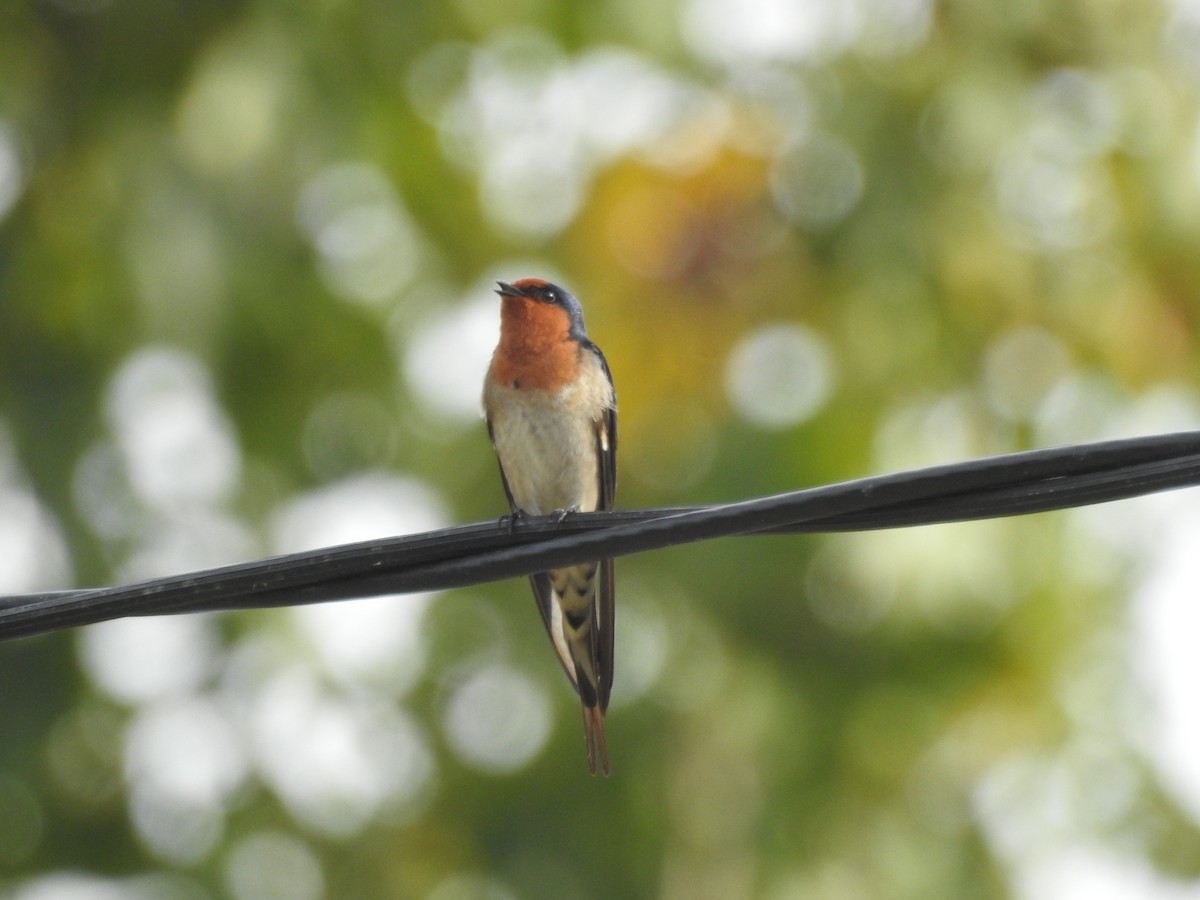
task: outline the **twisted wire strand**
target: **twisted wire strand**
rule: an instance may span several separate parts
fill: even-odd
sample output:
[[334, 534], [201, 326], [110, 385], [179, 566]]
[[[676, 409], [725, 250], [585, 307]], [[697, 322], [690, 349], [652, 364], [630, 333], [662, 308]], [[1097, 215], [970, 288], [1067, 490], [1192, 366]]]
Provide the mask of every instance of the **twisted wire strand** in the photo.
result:
[[129, 616], [277, 607], [381, 595], [449, 589], [515, 577], [598, 558], [621, 556], [696, 541], [742, 535], [862, 531], [1012, 516], [1101, 503], [1200, 484], [1200, 432], [1186, 432], [1020, 452], [865, 478], [732, 503], [572, 514], [559, 521], [554, 517], [490, 521], [270, 558], [122, 586], [25, 594], [0, 598], [0, 640], [29, 636]]

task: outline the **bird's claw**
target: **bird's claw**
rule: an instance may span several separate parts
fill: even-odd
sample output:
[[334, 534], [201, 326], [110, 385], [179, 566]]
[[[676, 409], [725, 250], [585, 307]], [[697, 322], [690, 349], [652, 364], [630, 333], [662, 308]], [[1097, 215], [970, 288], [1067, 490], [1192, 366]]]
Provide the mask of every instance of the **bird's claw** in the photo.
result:
[[562, 524], [569, 515], [580, 512], [578, 505], [573, 507], [555, 509], [549, 516], [550, 521], [556, 525]]
[[511, 513], [500, 517], [498, 521], [498, 526], [512, 535], [516, 533], [518, 526], [526, 522], [530, 517], [522, 510], [516, 509]]
[[[499, 517], [498, 526], [510, 534], [515, 534], [519, 526], [523, 525], [538, 517], [533, 516], [520, 509], [515, 509], [512, 513]], [[544, 517], [544, 520], [554, 525], [560, 525], [569, 516], [580, 511], [578, 505], [567, 508], [559, 508]]]

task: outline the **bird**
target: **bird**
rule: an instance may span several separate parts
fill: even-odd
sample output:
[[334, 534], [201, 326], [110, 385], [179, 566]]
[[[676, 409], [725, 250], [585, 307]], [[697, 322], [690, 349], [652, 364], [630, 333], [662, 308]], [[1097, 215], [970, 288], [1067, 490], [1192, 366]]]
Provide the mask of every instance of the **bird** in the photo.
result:
[[[499, 340], [488, 369], [483, 392], [484, 414], [514, 522], [522, 517], [554, 515], [562, 518], [574, 511], [612, 510], [615, 501], [617, 432], [616, 399], [612, 376], [603, 353], [587, 336], [580, 302], [564, 288], [540, 278], [525, 277], [510, 283], [497, 281], [501, 303]], [[588, 770], [610, 774], [604, 722], [613, 680], [615, 587], [612, 558], [534, 574], [530, 578], [534, 598], [555, 652], [581, 702]]]

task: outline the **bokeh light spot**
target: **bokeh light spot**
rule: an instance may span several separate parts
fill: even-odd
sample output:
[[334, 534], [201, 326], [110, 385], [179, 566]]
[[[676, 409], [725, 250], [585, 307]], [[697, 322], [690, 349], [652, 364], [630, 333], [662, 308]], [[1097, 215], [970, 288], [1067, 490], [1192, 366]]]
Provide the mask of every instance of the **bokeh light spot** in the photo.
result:
[[862, 34], [858, 45], [862, 51], [873, 57], [886, 57], [895, 56], [908, 52], [923, 43], [929, 32], [933, 16], [934, 0], [861, 0], [862, 13], [861, 18]]
[[404, 594], [296, 607], [289, 612], [316, 650], [321, 661], [331, 676], [350, 685], [368, 679], [386, 688], [392, 696], [402, 696], [412, 687], [425, 669], [426, 655], [421, 638], [421, 625], [431, 598], [430, 594]]
[[70, 558], [67, 546], [56, 521], [36, 497], [25, 489], [0, 484], [0, 592], [8, 594], [63, 587], [70, 577]]
[[1002, 614], [1022, 595], [1022, 585], [1014, 583], [1012, 572], [996, 555], [995, 548], [1004, 544], [1006, 522], [987, 521], [934, 528], [899, 529], [880, 533], [871, 539], [877, 546], [877, 562], [888, 566], [896, 579], [897, 595], [903, 602], [895, 605], [895, 610], [919, 621], [927, 628], [955, 638], [975, 638], [995, 627]]
[[542, 688], [523, 674], [505, 665], [488, 664], [473, 671], [452, 693], [443, 715], [443, 723], [449, 745], [464, 763], [486, 772], [504, 774], [516, 771], [530, 762], [543, 748], [549, 736], [552, 719], [550, 703]]
[[110, 383], [107, 400], [108, 420], [128, 468], [129, 480], [140, 498], [152, 507], [171, 508], [181, 504], [218, 502], [230, 495], [240, 479], [241, 455], [231, 423], [216, 401], [208, 372], [198, 360], [174, 348], [150, 347], [136, 352], [122, 365]]
[[1051, 72], [1037, 87], [1033, 96], [1034, 116], [1031, 128], [1031, 138], [1043, 150], [1061, 158], [1081, 158], [1098, 155], [1109, 150], [1117, 139], [1119, 122], [1117, 105], [1111, 89], [1102, 79], [1084, 69], [1059, 69]]
[[183, 616], [131, 617], [97, 624], [79, 631], [79, 651], [83, 666], [94, 683], [111, 697], [127, 703], [141, 703], [187, 693], [196, 689], [208, 676], [215, 666], [219, 644], [211, 617], [198, 615]]
[[151, 516], [145, 517], [141, 527], [132, 535], [139, 541], [126, 560], [117, 568], [116, 575], [119, 580], [133, 582], [177, 574], [191, 570], [210, 568], [252, 558], [261, 553], [258, 537], [249, 527], [227, 514], [205, 510], [191, 510], [186, 513], [159, 518]]
[[533, 238], [545, 238], [556, 234], [572, 221], [583, 201], [582, 174], [576, 161], [558, 154], [548, 154], [539, 144], [531, 142], [527, 144], [514, 143], [506, 155], [493, 157], [481, 175], [480, 192], [484, 212], [498, 231]]
[[1005, 418], [1017, 422], [1027, 422], [1034, 417], [1046, 396], [1058, 381], [1068, 373], [1071, 361], [1065, 347], [1054, 335], [1040, 328], [1025, 327], [1000, 335], [989, 348], [985, 357], [983, 377], [985, 394], [992, 407]]
[[73, 872], [51, 872], [24, 882], [15, 887], [7, 896], [11, 900], [157, 900], [164, 897], [177, 897], [188, 900], [200, 900], [196, 895], [167, 893], [162, 890], [163, 885], [156, 885], [157, 891], [150, 890], [151, 885], [132, 879], [125, 881], [114, 880]]
[[444, 109], [462, 87], [471, 59], [471, 47], [464, 42], [442, 41], [419, 55], [409, 68], [406, 79], [407, 95], [415, 111], [429, 123], [436, 124]]
[[1082, 372], [1076, 371], [1061, 378], [1046, 392], [1035, 418], [1035, 445], [1059, 445], [1118, 436], [1113, 426], [1125, 399], [1114, 380], [1098, 371]]
[[225, 822], [223, 812], [219, 807], [195, 804], [172, 797], [148, 786], [133, 783], [129, 788], [129, 813], [135, 832], [150, 853], [166, 862], [177, 865], [195, 865], [207, 859], [216, 848], [223, 835]]
[[236, 900], [317, 900], [324, 895], [324, 878], [320, 862], [310, 847], [293, 835], [276, 832], [257, 832], [239, 840], [229, 852], [225, 868], [225, 880], [230, 896]]
[[1200, 753], [1200, 711], [1196, 705], [1194, 687], [1200, 677], [1200, 660], [1195, 651], [1194, 637], [1200, 627], [1200, 610], [1195, 601], [1200, 565], [1196, 550], [1200, 536], [1200, 518], [1182, 497], [1152, 522], [1133, 523], [1154, 546], [1151, 562], [1134, 589], [1132, 607], [1133, 624], [1132, 660], [1140, 680], [1154, 699], [1145, 710], [1145, 720], [1135, 724], [1148, 756], [1170, 794], [1194, 818], [1200, 817], [1200, 770], [1195, 763]]
[[782, 155], [773, 165], [770, 176], [772, 194], [782, 214], [790, 221], [803, 228], [818, 229], [829, 228], [844, 219], [859, 203], [864, 189], [864, 175], [862, 166], [855, 151], [841, 139], [830, 135], [817, 134], [809, 137]]
[[578, 98], [573, 114], [588, 152], [605, 160], [616, 158], [632, 149], [648, 149], [671, 134], [682, 122], [700, 115], [717, 99], [653, 63], [646, 57], [615, 46], [590, 49], [579, 56], [571, 74], [571, 86]]
[[693, 50], [703, 57], [730, 64], [744, 64], [747, 60], [766, 61], [817, 61], [837, 54], [856, 38], [861, 22], [859, 4], [843, 0], [813, 0], [803, 3], [780, 0], [690, 0], [684, 10], [683, 23], [684, 35]]
[[760, 427], [778, 429], [794, 426], [812, 417], [828, 400], [834, 380], [833, 363], [825, 341], [811, 330], [797, 324], [780, 324], [761, 327], [743, 338], [731, 352], [726, 369], [726, 389], [728, 397], [739, 415]]
[[15, 204], [23, 189], [24, 183], [24, 175], [15, 135], [12, 128], [0, 119], [0, 221], [2, 221]]
[[279, 136], [282, 122], [281, 110], [289, 86], [284, 56], [286, 45], [261, 34], [253, 36], [235, 35], [211, 47], [201, 58], [176, 110], [176, 129], [185, 152], [195, 165], [206, 172], [221, 175], [261, 159]]
[[250, 718], [254, 737], [254, 754], [264, 779], [273, 786], [288, 809], [301, 822], [325, 834], [344, 837], [357, 833], [385, 808], [395, 819], [414, 816], [431, 791], [436, 764], [427, 740], [409, 716], [390, 703], [363, 690], [348, 698], [327, 690], [312, 672], [295, 666], [269, 677], [256, 693]]
[[1000, 427], [976, 395], [965, 392], [955, 392], [905, 404], [885, 414], [875, 436], [876, 467], [889, 471], [948, 463], [972, 456], [1011, 450], [1011, 437], [1007, 429]]
[[9, 427], [5, 421], [0, 420], [0, 593], [14, 594], [42, 589], [61, 588], [70, 578], [70, 555], [65, 539], [54, 517], [27, 485], [28, 479], [21, 466]]
[[1010, 143], [996, 158], [993, 182], [997, 205], [1014, 238], [1020, 243], [1054, 252], [1095, 243], [1108, 235], [1117, 213], [1111, 180], [1103, 166], [1090, 165], [1059, 154], [1057, 147], [1048, 148], [1040, 144], [1036, 137], [1026, 135]]
[[407, 351], [403, 356], [405, 377], [414, 394], [433, 412], [450, 419], [477, 424], [482, 414], [481, 397], [485, 373], [499, 334], [499, 299], [491, 292], [494, 285], [481, 286], [475, 298], [459, 305], [438, 311], [415, 327], [408, 338]]
[[152, 705], [138, 713], [130, 725], [126, 737], [126, 776], [131, 784], [148, 789], [170, 801], [201, 807], [217, 808], [235, 792], [246, 776], [248, 761], [234, 724], [211, 699], [196, 697]]
[[391, 299], [412, 280], [417, 271], [420, 258], [420, 242], [418, 232], [386, 177], [376, 168], [365, 163], [347, 162], [328, 167], [308, 182], [301, 191], [297, 208], [297, 219], [318, 253], [320, 271], [330, 289], [341, 298], [359, 303], [378, 304]]
[[[434, 529], [445, 525], [447, 516], [439, 497], [422, 483], [381, 472], [366, 472], [291, 499], [274, 516], [274, 545], [282, 554]], [[385, 679], [393, 691], [403, 693], [424, 669], [424, 656], [419, 638], [420, 623], [432, 594], [407, 594], [293, 608], [291, 614], [314, 646], [323, 663], [336, 678], [354, 681], [367, 675]]]
[[90, 529], [100, 537], [112, 539], [131, 534], [142, 520], [142, 510], [129, 489], [127, 468], [121, 455], [111, 441], [100, 440], [81, 454], [76, 464], [72, 480], [72, 492], [75, 506]]
[[292, 553], [367, 540], [430, 530], [444, 526], [448, 520], [444, 505], [436, 493], [422, 482], [380, 471], [371, 471], [348, 477], [292, 498], [278, 509], [273, 518], [273, 544], [278, 553]]
[[[441, 106], [437, 120], [445, 154], [462, 166], [477, 170], [483, 213], [497, 230], [514, 237], [536, 240], [557, 234], [576, 217], [596, 169], [636, 149], [662, 158], [663, 142], [693, 145], [693, 141], [678, 141], [686, 123], [704, 122], [718, 105], [712, 94], [666, 72], [636, 53], [614, 48], [595, 48], [569, 61], [559, 46], [540, 32], [522, 28], [504, 32], [472, 53], [459, 90], [442, 100], [437, 89], [415, 92], [423, 107]], [[437, 81], [455, 80], [462, 64], [451, 49], [418, 62], [421, 67], [432, 67]]]
[[[617, 618], [615, 642], [621, 649], [620, 677], [614, 680], [611, 708], [615, 708], [637, 700], [652, 689], [665, 669], [669, 651], [670, 632], [667, 620], [660, 609], [645, 602], [636, 603], [622, 602], [620, 614]], [[643, 598], [648, 594], [647, 585], [622, 581], [621, 592], [627, 596]]]

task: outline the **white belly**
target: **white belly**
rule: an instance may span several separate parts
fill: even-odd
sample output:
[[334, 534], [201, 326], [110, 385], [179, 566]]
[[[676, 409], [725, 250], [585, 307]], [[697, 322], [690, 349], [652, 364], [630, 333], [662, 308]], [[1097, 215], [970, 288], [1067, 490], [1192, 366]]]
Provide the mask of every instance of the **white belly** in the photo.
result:
[[600, 409], [592, 417], [571, 388], [555, 393], [514, 389], [490, 384], [485, 399], [488, 408], [496, 451], [515, 504], [530, 515], [545, 515], [561, 509], [597, 510], [599, 501], [599, 463], [596, 422], [604, 410]]

